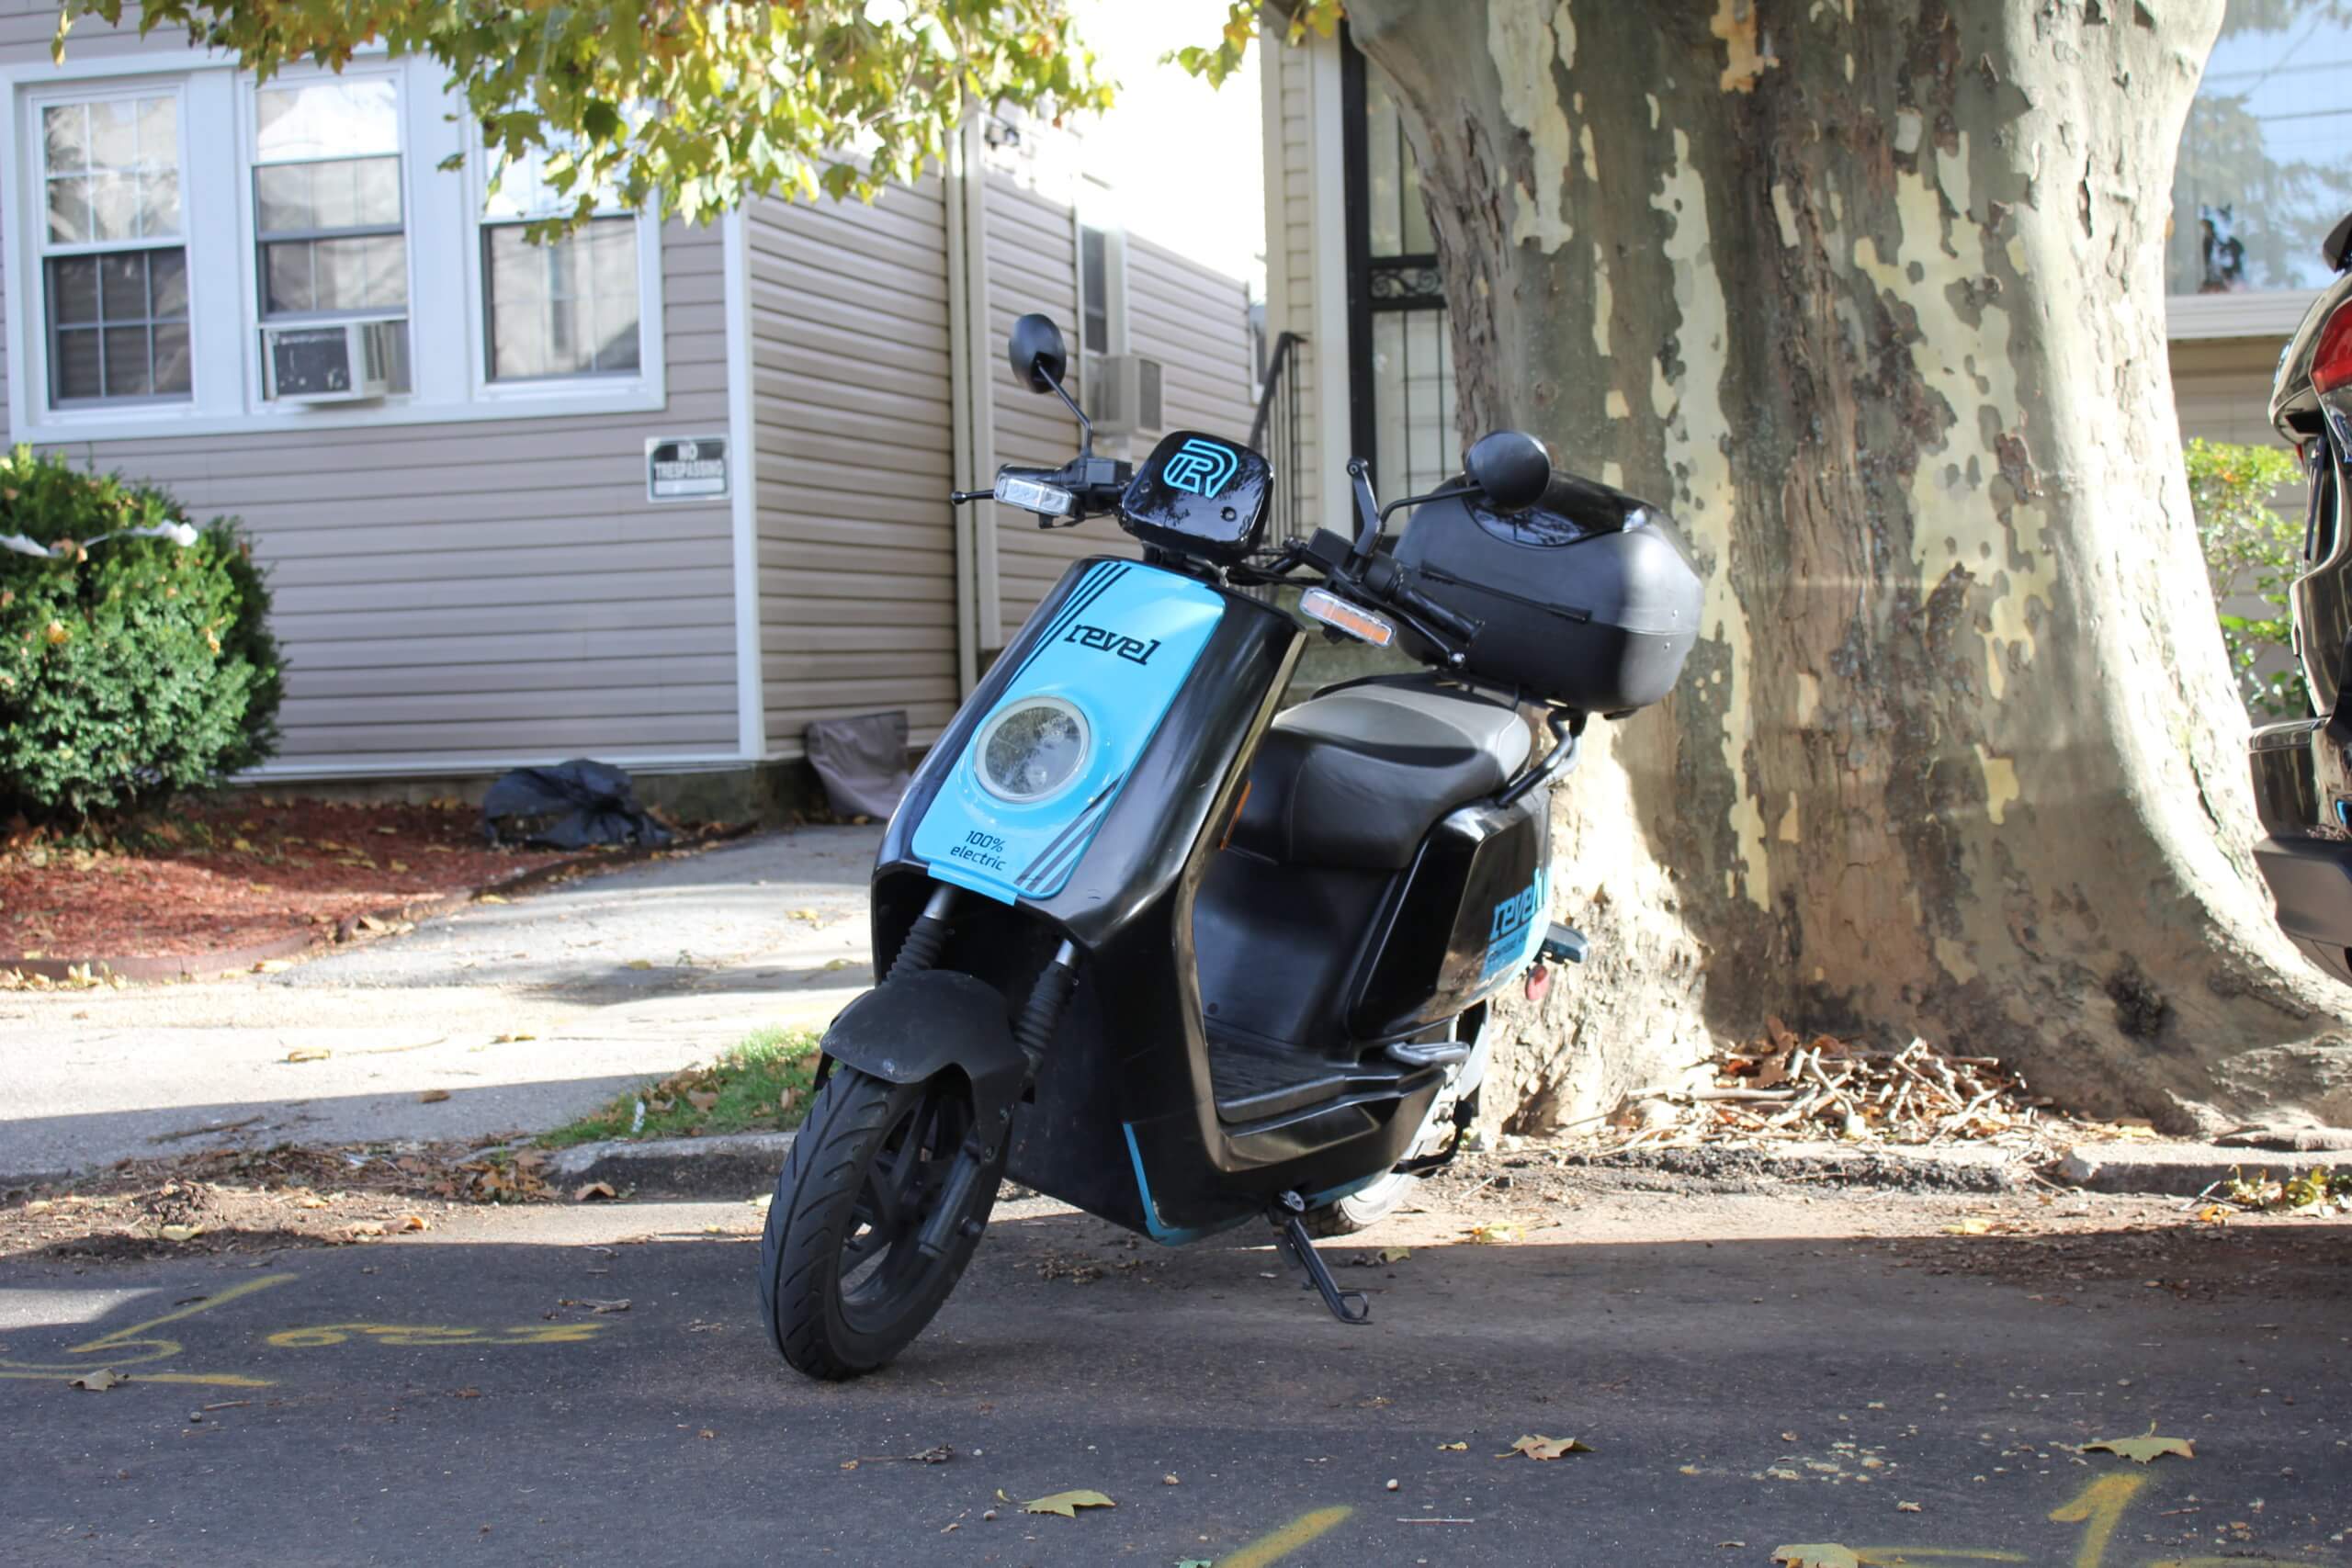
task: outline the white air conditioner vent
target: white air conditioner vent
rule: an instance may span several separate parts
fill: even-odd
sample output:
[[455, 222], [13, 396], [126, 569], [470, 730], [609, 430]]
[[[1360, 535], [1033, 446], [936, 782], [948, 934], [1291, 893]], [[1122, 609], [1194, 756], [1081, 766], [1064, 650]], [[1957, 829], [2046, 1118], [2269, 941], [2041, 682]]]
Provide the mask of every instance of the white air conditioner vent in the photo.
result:
[[1158, 360], [1137, 355], [1089, 355], [1084, 365], [1084, 400], [1088, 416], [1097, 434], [1114, 436], [1153, 432], [1163, 427], [1161, 366]]
[[383, 398], [392, 388], [406, 323], [402, 319], [266, 327], [263, 331], [266, 397], [286, 403], [331, 403]]

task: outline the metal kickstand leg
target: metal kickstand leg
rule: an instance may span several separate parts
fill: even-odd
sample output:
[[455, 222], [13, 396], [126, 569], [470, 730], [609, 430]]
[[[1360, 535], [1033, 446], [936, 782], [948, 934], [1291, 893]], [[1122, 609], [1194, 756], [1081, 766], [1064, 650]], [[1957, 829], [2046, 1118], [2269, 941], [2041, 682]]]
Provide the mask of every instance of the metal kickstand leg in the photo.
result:
[[1288, 1191], [1282, 1193], [1269, 1217], [1276, 1228], [1280, 1242], [1307, 1276], [1307, 1281], [1318, 1292], [1330, 1314], [1341, 1323], [1355, 1325], [1368, 1324], [1371, 1314], [1368, 1296], [1361, 1291], [1341, 1291], [1317, 1252], [1302, 1221], [1306, 1203], [1297, 1192]]

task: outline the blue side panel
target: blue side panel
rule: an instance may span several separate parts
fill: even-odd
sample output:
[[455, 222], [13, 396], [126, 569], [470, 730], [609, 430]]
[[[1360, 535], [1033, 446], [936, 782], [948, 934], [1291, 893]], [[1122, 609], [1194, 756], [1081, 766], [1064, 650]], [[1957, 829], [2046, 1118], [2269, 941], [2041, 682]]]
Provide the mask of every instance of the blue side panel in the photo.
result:
[[[1069, 703], [1084, 715], [1092, 737], [1091, 750], [1074, 784], [1046, 801], [1019, 806], [988, 792], [978, 780], [970, 753], [959, 758], [914, 832], [910, 847], [935, 876], [1009, 904], [1020, 897], [1047, 898], [1065, 886], [1223, 615], [1223, 602], [1214, 591], [1188, 578], [1135, 562], [1104, 562], [1092, 567], [1025, 652], [993, 712], [1028, 697], [1051, 696]], [[987, 732], [986, 718], [972, 735]]]

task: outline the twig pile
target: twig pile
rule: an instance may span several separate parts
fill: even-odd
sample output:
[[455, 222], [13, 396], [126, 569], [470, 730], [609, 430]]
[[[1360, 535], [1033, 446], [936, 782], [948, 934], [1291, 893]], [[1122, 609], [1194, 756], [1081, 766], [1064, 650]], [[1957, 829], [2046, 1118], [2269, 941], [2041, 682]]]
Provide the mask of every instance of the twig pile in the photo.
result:
[[1824, 1034], [1804, 1042], [1773, 1018], [1766, 1043], [1726, 1052], [1715, 1062], [1715, 1085], [1698, 1089], [1662, 1087], [1635, 1092], [1612, 1122], [1616, 1147], [1773, 1140], [1839, 1140], [1911, 1145], [1974, 1141], [2022, 1146], [2046, 1144], [2058, 1129], [2042, 1112], [2049, 1100], [2029, 1095], [2023, 1078], [1989, 1056], [1946, 1056], [1919, 1038], [1897, 1051], [1874, 1049]]

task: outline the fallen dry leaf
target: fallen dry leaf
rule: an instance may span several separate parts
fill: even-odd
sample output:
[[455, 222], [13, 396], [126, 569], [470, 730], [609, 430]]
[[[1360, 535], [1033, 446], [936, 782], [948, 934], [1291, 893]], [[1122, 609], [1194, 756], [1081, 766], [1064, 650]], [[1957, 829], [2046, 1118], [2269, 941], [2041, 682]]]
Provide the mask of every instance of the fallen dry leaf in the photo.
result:
[[1917, 1502], [1899, 1501], [1895, 1506], [1897, 1511], [1915, 1513], [1921, 1512], [1923, 1507]]
[[434, 1103], [448, 1100], [451, 1097], [450, 1091], [443, 1089], [433, 1089], [420, 1092], [417, 1098], [420, 1103]]
[[495, 1035], [491, 1043], [505, 1043], [529, 1042], [537, 1039], [536, 1034], [526, 1032], [514, 1032]]
[[631, 1309], [633, 1300], [627, 1298], [614, 1299], [582, 1299], [572, 1303], [599, 1314], [624, 1313]]
[[596, 1200], [613, 1200], [618, 1197], [614, 1188], [608, 1183], [600, 1180], [584, 1184], [575, 1190], [572, 1196], [575, 1201], [585, 1201]]
[[1506, 1223], [1491, 1223], [1473, 1225], [1466, 1234], [1466, 1239], [1474, 1244], [1499, 1244], [1514, 1242], [1520, 1238], [1520, 1230], [1516, 1224]]
[[695, 1110], [707, 1113], [716, 1109], [720, 1096], [716, 1092], [698, 1090], [688, 1090], [684, 1097]]
[[1071, 1490], [1026, 1502], [1022, 1505], [1023, 1512], [1032, 1514], [1051, 1514], [1074, 1519], [1078, 1509], [1089, 1507], [1115, 1507], [1114, 1502], [1100, 1492], [1090, 1490]]
[[623, 967], [632, 971], [649, 971], [654, 966], [651, 961], [644, 959], [629, 960]]
[[1411, 1254], [1409, 1248], [1400, 1247], [1391, 1247], [1379, 1250], [1375, 1255], [1378, 1261], [1385, 1264], [1390, 1264], [1403, 1261], [1410, 1258]]
[[422, 1214], [411, 1213], [402, 1217], [394, 1224], [392, 1229], [402, 1232], [422, 1232], [429, 1229], [429, 1223]]
[[1453, 1442], [1442, 1443], [1436, 1446], [1440, 1451], [1466, 1451], [1468, 1446], [1465, 1441], [1455, 1441]]
[[1540, 1435], [1524, 1435], [1513, 1444], [1510, 1452], [1496, 1457], [1508, 1458], [1512, 1453], [1520, 1453], [1536, 1461], [1555, 1461], [1569, 1453], [1596, 1451], [1578, 1438], [1555, 1438]]
[[797, 1099], [797, 1090], [791, 1087], [786, 1087], [780, 1093], [778, 1104], [779, 1113], [789, 1113]]
[[300, 1063], [329, 1059], [332, 1055], [332, 1051], [322, 1047], [303, 1047], [291, 1050], [284, 1059], [287, 1063]]
[[130, 1382], [129, 1378], [107, 1369], [103, 1369], [96, 1371], [77, 1376], [67, 1381], [70, 1387], [94, 1392], [103, 1392]]
[[159, 1226], [158, 1235], [164, 1240], [178, 1243], [185, 1243], [202, 1234], [203, 1226], [179, 1224], [169, 1224]]
[[1968, 1217], [1950, 1225], [1942, 1227], [1945, 1235], [1979, 1235], [1987, 1234], [1991, 1228], [1992, 1221], [1984, 1217]]
[[1776, 1548], [1772, 1555], [1772, 1562], [1792, 1568], [1860, 1568], [1860, 1559], [1854, 1551], [1841, 1545], [1829, 1544], [1783, 1546]]
[[2192, 1439], [2156, 1436], [2152, 1426], [2149, 1434], [2137, 1438], [2095, 1440], [2082, 1445], [2082, 1451], [2105, 1450], [2142, 1464], [2151, 1463], [2155, 1458], [2169, 1454], [2187, 1459], [2195, 1458]]

